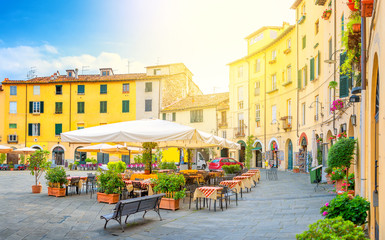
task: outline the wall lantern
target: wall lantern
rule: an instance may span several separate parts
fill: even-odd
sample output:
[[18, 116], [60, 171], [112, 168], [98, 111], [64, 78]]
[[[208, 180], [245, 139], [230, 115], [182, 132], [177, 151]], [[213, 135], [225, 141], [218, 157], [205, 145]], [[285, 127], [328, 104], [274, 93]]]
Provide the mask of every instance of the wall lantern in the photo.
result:
[[351, 122], [353, 126], [356, 126], [356, 116], [357, 115], [353, 114], [351, 116]]
[[356, 95], [351, 95], [350, 99], [349, 97], [349, 102], [353, 103], [360, 102], [360, 97]]

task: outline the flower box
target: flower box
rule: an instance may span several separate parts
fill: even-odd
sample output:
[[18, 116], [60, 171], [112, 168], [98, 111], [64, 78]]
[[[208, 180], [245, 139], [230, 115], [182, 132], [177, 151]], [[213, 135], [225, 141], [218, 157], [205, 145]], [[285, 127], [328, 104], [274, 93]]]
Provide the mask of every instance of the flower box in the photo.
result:
[[356, 23], [352, 25], [352, 29], [354, 33], [360, 33], [361, 31], [361, 24], [360, 23]]
[[293, 168], [293, 173], [299, 173], [299, 168]]
[[348, 3], [347, 1], [347, 5], [351, 11], [356, 12], [354, 11], [358, 11], [359, 10], [355, 8], [355, 2], [350, 0], [349, 1]]
[[325, 20], [329, 20], [330, 17], [332, 12], [330, 11], [332, 10], [325, 10], [323, 13], [322, 18]]
[[48, 195], [51, 196], [60, 197], [64, 197], [66, 193], [66, 189], [64, 188], [58, 188], [48, 187]]
[[119, 194], [107, 194], [99, 192], [97, 192], [97, 201], [99, 202], [103, 202], [111, 204], [117, 203], [119, 200]]
[[372, 17], [373, 7], [373, 0], [361, 0], [361, 16], [364, 17]]
[[173, 210], [174, 211], [178, 209], [179, 209], [179, 201], [180, 199], [175, 200], [171, 198], [164, 198], [164, 196], [161, 200], [159, 207], [161, 209]]

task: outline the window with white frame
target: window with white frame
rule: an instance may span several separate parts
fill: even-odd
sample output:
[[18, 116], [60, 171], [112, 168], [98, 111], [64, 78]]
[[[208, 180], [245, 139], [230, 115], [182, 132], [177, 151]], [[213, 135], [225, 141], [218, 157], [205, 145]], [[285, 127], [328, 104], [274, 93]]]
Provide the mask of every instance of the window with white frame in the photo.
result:
[[315, 79], [318, 79], [319, 75], [319, 64], [320, 66], [319, 60], [319, 56], [318, 54], [315, 58], [315, 65], [314, 69], [315, 73], [314, 71], [315, 75]]
[[10, 95], [17, 95], [17, 86], [10, 86]]
[[222, 138], [225, 138], [226, 140], [227, 134], [226, 130], [223, 130], [222, 133]]
[[272, 60], [276, 60], [277, 55], [277, 51], [275, 50], [273, 50], [272, 53]]
[[258, 72], [260, 72], [261, 64], [261, 63], [260, 59], [256, 59], [255, 64], [255, 70], [256, 74]]
[[291, 104], [291, 100], [290, 98], [287, 102], [287, 109], [288, 119], [288, 123], [291, 124], [291, 107], [292, 109]]
[[243, 91], [243, 86], [239, 86], [241, 87], [238, 87], [238, 109], [243, 109], [243, 99], [244, 101], [243, 93], [244, 89]]
[[271, 30], [270, 33], [270, 38], [272, 39], [276, 39], [277, 37], [277, 31], [275, 30]]
[[292, 76], [291, 71], [291, 65], [288, 65], [287, 68], [287, 82], [291, 82], [291, 74]]
[[31, 127], [32, 133], [31, 131], [32, 135], [29, 136], [40, 136], [40, 124], [30, 124], [32, 128]]
[[273, 105], [271, 109], [272, 109], [272, 123], [276, 123], [277, 119], [276, 112], [276, 105]]
[[302, 84], [303, 86], [301, 87], [305, 88], [307, 83], [307, 69], [305, 66], [302, 70]]
[[17, 102], [10, 102], [10, 106], [9, 104], [10, 108], [9, 113], [14, 114], [18, 113], [17, 112]]
[[304, 103], [302, 103], [302, 125], [304, 126], [306, 122], [305, 120], [306, 120], [305, 116], [306, 118], [306, 104]]
[[40, 95], [40, 86], [33, 86], [33, 95]]
[[33, 102], [33, 113], [40, 113], [40, 102]]
[[275, 74], [273, 75], [272, 76], [272, 90], [276, 90], [277, 88], [277, 81], [276, 74]]
[[259, 122], [260, 120], [260, 104], [256, 104], [256, 122]]
[[315, 120], [317, 121], [318, 120], [319, 110], [319, 106], [318, 108], [319, 102], [319, 97], [318, 94], [315, 98], [315, 105], [316, 103], [315, 110]]

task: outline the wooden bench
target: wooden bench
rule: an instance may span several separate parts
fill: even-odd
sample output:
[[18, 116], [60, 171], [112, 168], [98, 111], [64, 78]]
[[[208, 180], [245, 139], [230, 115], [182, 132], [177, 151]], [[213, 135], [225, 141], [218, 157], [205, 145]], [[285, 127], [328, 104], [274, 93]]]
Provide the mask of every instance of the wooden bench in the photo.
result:
[[124, 227], [122, 224], [121, 218], [126, 215], [125, 224], [129, 216], [136, 213], [144, 211], [143, 218], [148, 211], [152, 210], [156, 212], [159, 216], [161, 221], [162, 219], [159, 212], [159, 206], [161, 199], [166, 194], [162, 193], [163, 194], [159, 194], [131, 199], [119, 201], [115, 206], [113, 213], [101, 216], [100, 218], [105, 220], [106, 222], [103, 229], [106, 229], [107, 224], [110, 220], [114, 220], [118, 222], [121, 227], [124, 233]]

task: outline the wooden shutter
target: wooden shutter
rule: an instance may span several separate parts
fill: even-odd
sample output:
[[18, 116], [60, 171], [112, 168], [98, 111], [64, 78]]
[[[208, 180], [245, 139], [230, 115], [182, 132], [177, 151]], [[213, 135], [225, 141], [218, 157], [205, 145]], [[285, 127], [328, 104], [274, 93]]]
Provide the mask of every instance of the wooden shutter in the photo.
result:
[[320, 55], [321, 54], [319, 50], [318, 53], [318, 57], [317, 55], [318, 61], [318, 77], [321, 73], [321, 69], [320, 71], [321, 67], [321, 63], [320, 65], [321, 60]]
[[33, 102], [29, 102], [29, 113], [33, 113]]
[[[343, 74], [340, 73], [340, 90], [339, 97], [341, 98], [348, 97], [349, 95], [349, 75]], [[344, 64], [346, 57], [346, 52], [340, 54], [340, 68], [341, 70], [341, 66]]]
[[40, 113], [44, 113], [44, 103], [42, 100], [40, 103]]
[[62, 124], [55, 124], [55, 135], [60, 135], [62, 132]]
[[300, 70], [298, 70], [298, 89], [301, 89], [302, 87], [302, 71]]
[[40, 136], [40, 123], [37, 124], [38, 128], [38, 132], [37, 136]]
[[314, 67], [315, 67], [314, 64], [314, 58], [311, 58], [310, 61], [310, 81], [313, 81], [315, 76]]
[[304, 81], [306, 87], [307, 85], [307, 66], [305, 66], [303, 70], [304, 72]]
[[30, 122], [28, 125], [28, 136], [32, 136], [32, 125]]

